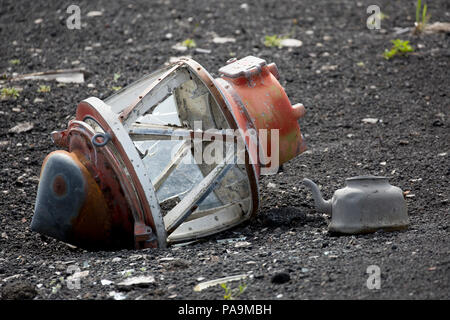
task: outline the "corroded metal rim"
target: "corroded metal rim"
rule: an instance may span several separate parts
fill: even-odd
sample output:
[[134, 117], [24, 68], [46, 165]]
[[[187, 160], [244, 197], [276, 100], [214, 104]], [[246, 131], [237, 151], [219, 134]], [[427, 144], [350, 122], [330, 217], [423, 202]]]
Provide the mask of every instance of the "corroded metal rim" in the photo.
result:
[[140, 221], [151, 227], [156, 234], [159, 247], [165, 248], [167, 236], [158, 202], [150, 178], [145, 171], [145, 167], [134, 146], [134, 144], [119, 120], [117, 114], [113, 113], [107, 105], [101, 100], [97, 98], [92, 97], [82, 101], [78, 106], [76, 118], [82, 121], [88, 117], [95, 119], [103, 129], [103, 130], [111, 135], [111, 141], [115, 146], [132, 178], [133, 184], [143, 211]]

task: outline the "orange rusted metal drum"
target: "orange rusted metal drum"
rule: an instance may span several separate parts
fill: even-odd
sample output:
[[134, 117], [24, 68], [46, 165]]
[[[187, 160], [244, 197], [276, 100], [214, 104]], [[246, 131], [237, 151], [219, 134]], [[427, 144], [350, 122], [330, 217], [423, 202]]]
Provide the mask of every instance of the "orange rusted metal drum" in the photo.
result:
[[[215, 80], [228, 102], [238, 123], [240, 128], [244, 130], [253, 129], [258, 133], [263, 129], [267, 130], [267, 141], [261, 142], [255, 147], [247, 133], [246, 138], [248, 143], [252, 145], [253, 157], [258, 157], [257, 166], [258, 174], [260, 170], [259, 165], [271, 165], [261, 158], [261, 153], [255, 151], [259, 147], [263, 149], [263, 156], [273, 155], [273, 151], [279, 152], [279, 161], [275, 168], [306, 150], [306, 145], [300, 130], [298, 120], [305, 115], [305, 107], [299, 103], [292, 106], [283, 88], [277, 80], [279, 76], [278, 69], [274, 63], [267, 65], [265, 60], [251, 56], [238, 60], [230, 60], [227, 65], [219, 69], [221, 77]], [[271, 143], [271, 133], [274, 129], [279, 131], [279, 139], [274, 139], [275, 145]], [[271, 146], [275, 146], [276, 150], [271, 150]]]

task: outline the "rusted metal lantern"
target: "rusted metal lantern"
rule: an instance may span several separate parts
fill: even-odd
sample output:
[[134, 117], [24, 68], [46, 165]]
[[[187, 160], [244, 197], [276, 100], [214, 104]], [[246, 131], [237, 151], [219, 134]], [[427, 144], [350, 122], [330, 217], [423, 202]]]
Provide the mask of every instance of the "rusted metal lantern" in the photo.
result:
[[[78, 105], [75, 119], [71, 120], [66, 130], [51, 133], [54, 143], [68, 151], [60, 150], [50, 153], [43, 162], [32, 226], [33, 230], [69, 243], [88, 248], [130, 248], [165, 247], [170, 243], [189, 240], [210, 235], [232, 227], [255, 215], [259, 206], [258, 181], [260, 174], [269, 174], [277, 171], [278, 166], [306, 150], [297, 120], [304, 115], [305, 110], [302, 104], [292, 105], [278, 80], [278, 71], [276, 66], [256, 57], [249, 56], [240, 60], [231, 60], [219, 70], [220, 77], [215, 79], [198, 63], [190, 59], [182, 59], [139, 80], [103, 101], [93, 97], [84, 100]], [[207, 153], [210, 159], [197, 156]]]

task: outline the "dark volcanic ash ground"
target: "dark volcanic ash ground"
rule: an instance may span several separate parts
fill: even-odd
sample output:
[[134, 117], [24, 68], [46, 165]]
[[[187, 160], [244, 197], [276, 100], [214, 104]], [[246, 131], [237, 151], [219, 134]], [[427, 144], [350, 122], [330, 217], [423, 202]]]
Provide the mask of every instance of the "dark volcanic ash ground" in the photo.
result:
[[[414, 25], [415, 1], [382, 1], [378, 4], [386, 16], [381, 23], [382, 30], [369, 30], [366, 26], [368, 1], [248, 1], [246, 7], [239, 1], [165, 1], [145, 2], [77, 1], [81, 11], [81, 30], [69, 30], [66, 25], [68, 3], [41, 1], [2, 1], [0, 7], [0, 72], [8, 75], [84, 66], [91, 74], [83, 84], [58, 85], [54, 82], [26, 81], [13, 83], [21, 89], [18, 99], [0, 101], [0, 293], [2, 299], [222, 299], [225, 291], [218, 285], [197, 293], [192, 289], [200, 282], [232, 275], [247, 274], [245, 291], [239, 299], [446, 299], [450, 297], [449, 185], [450, 35], [443, 33], [415, 36], [409, 33], [395, 34], [396, 30]], [[257, 218], [231, 230], [183, 247], [173, 246], [167, 249], [108, 251], [93, 252], [71, 248], [60, 242], [31, 232], [30, 228], [41, 165], [45, 156], [57, 148], [51, 144], [50, 131], [65, 128], [80, 101], [91, 96], [105, 98], [113, 93], [112, 86], [124, 86], [160, 67], [172, 57], [190, 55], [213, 74], [230, 58], [254, 55], [276, 63], [281, 75], [280, 80], [292, 102], [303, 102], [308, 112], [299, 123], [308, 143], [308, 151], [287, 163], [278, 175], [261, 177], [261, 208]], [[407, 201], [411, 224], [407, 231], [349, 236], [333, 236], [327, 233], [328, 218], [315, 211], [310, 193], [300, 182], [306, 176], [319, 183], [326, 198], [343, 186], [346, 177], [365, 174], [390, 176], [390, 183], [410, 192]], [[395, 38], [409, 40], [415, 51], [407, 56], [385, 60], [382, 54]], [[264, 36], [274, 34], [285, 35], [304, 42], [298, 49], [264, 47]], [[427, 1], [432, 21], [450, 21], [450, 2]], [[380, 266], [382, 288], [370, 291], [366, 285], [369, 265]], [[123, 287], [119, 283], [133, 276], [154, 276], [154, 282], [143, 286]], [[194, 39], [198, 47], [212, 52], [202, 53], [192, 49], [180, 53], [171, 47], [188, 38]], [[75, 267], [82, 273], [80, 288], [70, 289], [66, 283]], [[34, 128], [22, 133], [10, 133], [9, 129], [22, 122], [31, 122]], [[211, 40], [217, 36], [235, 38], [235, 42], [216, 44]], [[230, 238], [245, 238], [245, 245], [216, 241]], [[38, 93], [37, 89], [43, 84], [51, 86], [51, 92]], [[378, 118], [375, 124], [363, 123], [363, 118]], [[102, 16], [88, 17], [90, 11], [102, 11]], [[114, 82], [114, 73], [121, 74]], [[228, 285], [237, 288], [237, 281]]]

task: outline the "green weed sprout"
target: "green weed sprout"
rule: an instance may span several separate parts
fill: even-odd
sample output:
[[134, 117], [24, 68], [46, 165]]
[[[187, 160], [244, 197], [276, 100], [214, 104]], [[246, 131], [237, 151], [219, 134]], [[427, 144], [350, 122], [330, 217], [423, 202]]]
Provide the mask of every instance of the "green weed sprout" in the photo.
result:
[[234, 300], [238, 297], [246, 290], [247, 286], [246, 284], [240, 284], [238, 288], [231, 289], [233, 288], [229, 287], [228, 287], [226, 283], [222, 283], [221, 286], [225, 291], [224, 298], [226, 300]]
[[416, 17], [414, 33], [421, 33], [425, 28], [430, 18], [430, 16], [427, 12], [427, 5], [425, 4], [422, 6], [421, 0], [417, 0], [416, 9]]
[[394, 44], [390, 50], [385, 49], [384, 56], [384, 58], [388, 60], [392, 58], [397, 55], [404, 55], [409, 52], [413, 52], [414, 51], [413, 46], [409, 45], [409, 41], [404, 41], [399, 39], [391, 40], [391, 42]]
[[196, 44], [194, 40], [190, 38], [187, 39], [182, 42], [182, 46], [184, 46], [188, 48], [195, 48], [196, 46]]
[[14, 99], [19, 97], [19, 91], [15, 88], [2, 88], [1, 93], [1, 97], [4, 98], [14, 98]]
[[267, 47], [276, 47], [281, 48], [281, 42], [284, 38], [277, 35], [274, 35], [270, 36], [265, 36], [265, 38], [264, 45]]
[[37, 92], [42, 93], [46, 93], [51, 91], [51, 87], [46, 85], [40, 85], [39, 90], [38, 88]]
[[18, 65], [20, 64], [20, 60], [18, 59], [13, 59], [9, 60], [9, 63], [12, 65]]

